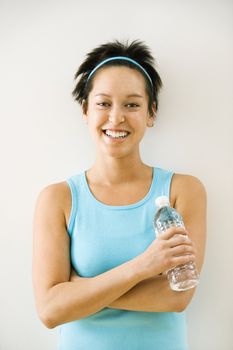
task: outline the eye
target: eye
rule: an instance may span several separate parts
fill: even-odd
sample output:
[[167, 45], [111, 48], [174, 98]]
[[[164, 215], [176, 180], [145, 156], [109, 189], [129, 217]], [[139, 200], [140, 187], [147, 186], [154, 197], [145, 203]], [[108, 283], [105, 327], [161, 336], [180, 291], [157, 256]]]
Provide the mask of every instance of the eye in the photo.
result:
[[130, 103], [125, 105], [127, 106], [125, 107], [135, 108], [139, 107], [139, 105], [135, 103]]
[[109, 103], [105, 102], [101, 102], [97, 103], [98, 106], [103, 107], [108, 107], [111, 105]]

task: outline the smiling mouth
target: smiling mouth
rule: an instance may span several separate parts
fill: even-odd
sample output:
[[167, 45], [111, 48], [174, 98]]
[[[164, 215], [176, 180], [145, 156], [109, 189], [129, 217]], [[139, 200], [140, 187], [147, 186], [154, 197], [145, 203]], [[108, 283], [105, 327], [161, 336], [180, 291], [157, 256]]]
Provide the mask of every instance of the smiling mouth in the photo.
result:
[[127, 137], [130, 133], [127, 131], [115, 131], [107, 129], [106, 130], [102, 130], [104, 134], [110, 138], [115, 139], [123, 139]]

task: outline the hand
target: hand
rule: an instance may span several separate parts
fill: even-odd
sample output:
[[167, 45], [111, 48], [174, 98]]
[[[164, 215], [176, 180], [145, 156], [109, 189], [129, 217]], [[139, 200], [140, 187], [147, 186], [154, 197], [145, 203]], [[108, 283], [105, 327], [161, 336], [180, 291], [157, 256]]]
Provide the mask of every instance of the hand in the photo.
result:
[[172, 227], [162, 234], [156, 239], [152, 242], [150, 246], [139, 256], [140, 261], [140, 265], [143, 271], [143, 275], [145, 279], [158, 275], [176, 266], [186, 264], [191, 261], [195, 261], [195, 249], [193, 243], [188, 236], [188, 232], [184, 229], [179, 227]]

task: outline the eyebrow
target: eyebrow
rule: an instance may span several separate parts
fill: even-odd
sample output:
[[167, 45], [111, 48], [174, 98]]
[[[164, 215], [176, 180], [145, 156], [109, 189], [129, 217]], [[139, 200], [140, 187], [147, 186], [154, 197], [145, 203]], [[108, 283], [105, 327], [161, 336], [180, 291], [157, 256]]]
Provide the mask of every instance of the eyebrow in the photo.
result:
[[[131, 94], [126, 96], [127, 98], [132, 97], [137, 97], [142, 98], [144, 97], [139, 94], [133, 93], [135, 94]], [[100, 93], [95, 95], [96, 96], [105, 96], [110, 97], [112, 96], [104, 93]]]

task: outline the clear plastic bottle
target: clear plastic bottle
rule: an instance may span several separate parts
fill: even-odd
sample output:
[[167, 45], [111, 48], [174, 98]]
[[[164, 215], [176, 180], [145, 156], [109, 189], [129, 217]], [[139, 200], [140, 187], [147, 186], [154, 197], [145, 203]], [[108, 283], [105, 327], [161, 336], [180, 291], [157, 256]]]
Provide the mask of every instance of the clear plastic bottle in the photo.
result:
[[[164, 196], [159, 196], [155, 201], [158, 210], [155, 214], [153, 222], [155, 231], [158, 235], [164, 232], [171, 227], [180, 227], [184, 228], [184, 224], [182, 216], [173, 208], [170, 205], [168, 197]], [[194, 262], [190, 262], [190, 263], [183, 265], [178, 266], [168, 271], [167, 272], [167, 277], [169, 281], [171, 289], [177, 291], [184, 291], [190, 289], [194, 287], [198, 284], [199, 280], [199, 275]]]

